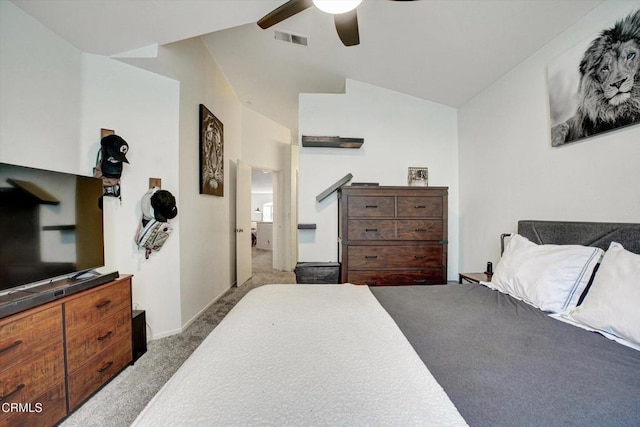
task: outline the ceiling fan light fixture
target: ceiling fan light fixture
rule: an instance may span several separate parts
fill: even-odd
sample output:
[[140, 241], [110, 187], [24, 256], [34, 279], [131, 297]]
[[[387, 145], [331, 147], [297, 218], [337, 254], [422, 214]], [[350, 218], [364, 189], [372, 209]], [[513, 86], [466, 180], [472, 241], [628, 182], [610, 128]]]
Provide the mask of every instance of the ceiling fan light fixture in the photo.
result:
[[340, 14], [345, 13], [351, 11], [357, 7], [363, 0], [313, 0], [313, 2], [316, 7], [324, 12], [332, 14]]

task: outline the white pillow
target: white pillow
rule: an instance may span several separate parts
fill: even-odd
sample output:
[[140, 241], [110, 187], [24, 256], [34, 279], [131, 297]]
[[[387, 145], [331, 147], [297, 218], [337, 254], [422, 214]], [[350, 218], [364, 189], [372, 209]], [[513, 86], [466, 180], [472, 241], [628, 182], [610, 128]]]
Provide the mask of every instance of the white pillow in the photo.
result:
[[604, 251], [598, 248], [575, 245], [537, 245], [521, 235], [516, 234], [509, 239], [504, 252], [497, 266], [491, 281], [485, 284], [490, 287], [499, 290], [545, 311], [555, 313], [565, 313], [574, 308], [587, 285], [595, 267], [603, 255]]
[[605, 254], [591, 287], [581, 305], [572, 311], [568, 317], [572, 320], [578, 322], [594, 329], [606, 332], [640, 345], [640, 256], [626, 250], [618, 243], [613, 242]]

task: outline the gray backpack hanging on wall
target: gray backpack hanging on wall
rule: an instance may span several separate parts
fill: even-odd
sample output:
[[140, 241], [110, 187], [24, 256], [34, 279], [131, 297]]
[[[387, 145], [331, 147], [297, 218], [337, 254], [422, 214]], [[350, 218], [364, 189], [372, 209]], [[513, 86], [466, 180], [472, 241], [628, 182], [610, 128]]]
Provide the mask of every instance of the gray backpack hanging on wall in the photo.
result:
[[169, 237], [173, 229], [168, 220], [176, 217], [178, 213], [174, 196], [168, 191], [153, 187], [147, 191], [141, 200], [142, 219], [139, 225], [134, 239], [139, 249], [145, 249], [145, 257], [147, 260], [152, 252], [160, 250]]

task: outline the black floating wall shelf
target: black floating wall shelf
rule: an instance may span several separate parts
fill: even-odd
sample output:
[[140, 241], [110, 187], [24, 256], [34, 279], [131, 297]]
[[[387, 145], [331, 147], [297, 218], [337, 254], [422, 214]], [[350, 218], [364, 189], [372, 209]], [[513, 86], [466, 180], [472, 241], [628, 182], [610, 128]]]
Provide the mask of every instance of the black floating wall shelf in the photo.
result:
[[364, 142], [364, 138], [348, 138], [336, 136], [308, 136], [302, 135], [302, 146], [305, 147], [332, 148], [349, 148], [356, 149], [361, 147]]
[[305, 224], [298, 224], [297, 227], [300, 230], [315, 230], [316, 228], [316, 224], [312, 223], [309, 223]]
[[354, 176], [350, 173], [339, 180], [333, 184], [324, 191], [318, 195], [316, 197], [317, 202], [320, 202], [327, 198], [330, 194], [337, 190], [342, 186], [349, 182]]
[[76, 229], [76, 225], [51, 225], [49, 226], [43, 226], [42, 229], [44, 231], [71, 231]]

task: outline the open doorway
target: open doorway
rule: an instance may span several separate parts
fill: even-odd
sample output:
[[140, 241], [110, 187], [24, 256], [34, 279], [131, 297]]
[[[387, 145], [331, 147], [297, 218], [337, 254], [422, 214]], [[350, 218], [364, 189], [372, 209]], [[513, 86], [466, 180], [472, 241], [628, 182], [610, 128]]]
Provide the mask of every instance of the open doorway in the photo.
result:
[[274, 236], [274, 188], [273, 179], [274, 175], [271, 170], [256, 168], [252, 168], [251, 191], [251, 213], [252, 257], [252, 272], [263, 269], [273, 269]]

